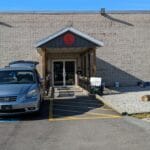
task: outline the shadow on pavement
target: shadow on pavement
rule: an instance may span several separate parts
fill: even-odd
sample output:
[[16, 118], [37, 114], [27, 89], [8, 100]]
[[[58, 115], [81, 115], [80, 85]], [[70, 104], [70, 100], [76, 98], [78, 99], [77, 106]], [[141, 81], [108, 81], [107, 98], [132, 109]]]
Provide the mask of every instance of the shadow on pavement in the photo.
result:
[[146, 92], [150, 91], [150, 86], [144, 87], [135, 86], [132, 86], [128, 87], [121, 87], [117, 88], [113, 87], [105, 88], [104, 93], [104, 95], [111, 95], [122, 94], [126, 93], [139, 92]]
[[78, 115], [82, 115], [94, 109], [99, 108], [104, 106], [104, 104], [92, 97], [86, 96], [81, 96], [76, 98], [70, 99], [55, 99], [53, 103], [53, 117], [56, 118], [69, 117]]
[[[48, 120], [49, 118], [50, 111], [52, 111], [52, 117], [54, 118], [58, 118], [69, 117], [74, 116], [81, 115], [81, 116], [88, 112], [97, 108], [103, 107], [104, 105], [103, 103], [97, 100], [93, 97], [85, 96], [78, 96], [80, 97], [65, 99], [67, 98], [63, 98], [55, 99], [53, 102], [53, 104], [51, 108], [50, 105], [50, 101], [48, 100], [44, 100], [42, 105], [40, 113], [38, 115], [33, 114], [19, 115], [5, 117], [1, 118], [0, 116], [0, 122], [1, 120], [5, 122], [14, 121], [33, 121], [44, 120]], [[49, 109], [52, 108], [52, 110]]]

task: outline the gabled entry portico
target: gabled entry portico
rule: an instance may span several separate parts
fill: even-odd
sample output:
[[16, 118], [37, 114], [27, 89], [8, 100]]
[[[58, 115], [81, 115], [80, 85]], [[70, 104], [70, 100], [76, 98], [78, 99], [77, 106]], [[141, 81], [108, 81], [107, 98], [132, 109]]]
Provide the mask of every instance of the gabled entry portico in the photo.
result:
[[50, 77], [50, 85], [53, 86], [64, 86], [77, 85], [79, 81], [79, 76], [85, 77], [88, 78], [96, 75], [96, 47], [98, 47], [103, 46], [103, 42], [97, 40], [77, 30], [72, 27], [68, 27], [59, 31], [52, 35], [37, 42], [36, 47], [41, 56], [42, 69], [42, 73], [45, 80], [48, 74]]

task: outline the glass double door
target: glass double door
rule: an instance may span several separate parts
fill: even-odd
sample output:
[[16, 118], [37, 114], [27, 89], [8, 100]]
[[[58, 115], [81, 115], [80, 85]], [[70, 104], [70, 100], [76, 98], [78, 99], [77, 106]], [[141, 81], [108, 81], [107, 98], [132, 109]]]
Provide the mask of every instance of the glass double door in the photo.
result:
[[71, 85], [75, 85], [75, 61], [54, 61], [53, 64], [53, 77], [54, 85], [57, 86], [64, 86]]

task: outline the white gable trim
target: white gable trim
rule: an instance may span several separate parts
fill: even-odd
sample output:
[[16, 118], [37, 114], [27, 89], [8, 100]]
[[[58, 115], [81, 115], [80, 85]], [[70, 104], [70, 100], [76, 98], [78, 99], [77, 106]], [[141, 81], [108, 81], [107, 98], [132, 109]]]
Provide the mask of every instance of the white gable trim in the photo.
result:
[[83, 33], [77, 30], [72, 27], [68, 27], [64, 29], [59, 31], [59, 32], [53, 34], [39, 41], [35, 44], [36, 49], [37, 48], [46, 43], [63, 34], [69, 31], [80, 36], [85, 39], [88, 40], [93, 43], [99, 46], [104, 46], [103, 42], [95, 39], [92, 37], [90, 37], [90, 36]]

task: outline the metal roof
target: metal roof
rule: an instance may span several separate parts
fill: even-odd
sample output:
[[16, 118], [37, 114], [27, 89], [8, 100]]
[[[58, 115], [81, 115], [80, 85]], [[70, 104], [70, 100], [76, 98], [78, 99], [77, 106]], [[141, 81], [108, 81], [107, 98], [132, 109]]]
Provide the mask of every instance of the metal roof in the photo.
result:
[[95, 39], [95, 38], [92, 37], [88, 35], [83, 33], [84, 32], [81, 32], [78, 30], [72, 27], [67, 27], [63, 29], [45, 38], [39, 41], [35, 44], [36, 49], [37, 48], [50, 41], [63, 34], [69, 31], [70, 32], [71, 32], [89, 41], [99, 46], [104, 46], [103, 42]]

